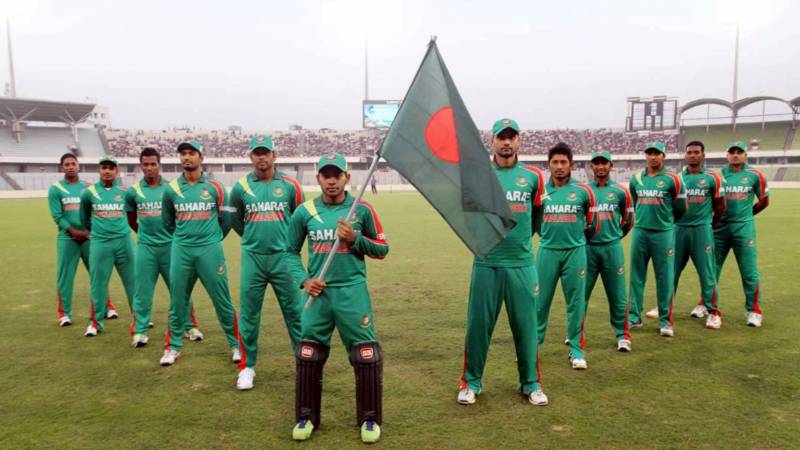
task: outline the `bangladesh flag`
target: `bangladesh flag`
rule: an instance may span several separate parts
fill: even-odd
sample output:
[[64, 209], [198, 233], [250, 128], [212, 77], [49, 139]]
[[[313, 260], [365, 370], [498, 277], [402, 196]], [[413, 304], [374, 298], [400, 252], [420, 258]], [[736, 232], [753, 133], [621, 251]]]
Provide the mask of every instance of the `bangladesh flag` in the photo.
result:
[[438, 50], [435, 41], [431, 40], [424, 58], [380, 149], [380, 156], [414, 185], [446, 221], [471, 251], [479, 258], [483, 258], [506, 236], [506, 231], [514, 226], [515, 222], [478, 131], [461, 98]]

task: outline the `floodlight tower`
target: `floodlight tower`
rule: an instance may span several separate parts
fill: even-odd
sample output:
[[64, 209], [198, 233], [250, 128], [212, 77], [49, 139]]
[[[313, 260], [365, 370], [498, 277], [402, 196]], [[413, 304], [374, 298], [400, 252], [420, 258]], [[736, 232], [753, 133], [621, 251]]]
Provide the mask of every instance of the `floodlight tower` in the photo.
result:
[[369, 100], [368, 88], [369, 84], [368, 67], [368, 40], [365, 39], [364, 54], [364, 59], [365, 63], [364, 70], [365, 68], [364, 79], [365, 84], [364, 89], [365, 89], [364, 100]]
[[8, 48], [9, 68], [9, 83], [8, 96], [13, 98], [16, 97], [15, 72], [14, 74], [13, 58], [11, 38], [10, 24], [8, 19], [6, 20], [7, 30], [7, 44]]

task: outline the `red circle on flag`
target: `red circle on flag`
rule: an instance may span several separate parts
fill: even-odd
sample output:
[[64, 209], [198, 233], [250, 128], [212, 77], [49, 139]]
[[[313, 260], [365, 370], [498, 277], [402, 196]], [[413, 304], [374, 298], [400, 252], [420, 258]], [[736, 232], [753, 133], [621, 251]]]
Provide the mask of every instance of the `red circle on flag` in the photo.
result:
[[453, 109], [449, 106], [445, 106], [434, 113], [429, 119], [425, 129], [425, 140], [429, 148], [436, 157], [446, 162], [453, 163], [459, 163], [459, 155]]

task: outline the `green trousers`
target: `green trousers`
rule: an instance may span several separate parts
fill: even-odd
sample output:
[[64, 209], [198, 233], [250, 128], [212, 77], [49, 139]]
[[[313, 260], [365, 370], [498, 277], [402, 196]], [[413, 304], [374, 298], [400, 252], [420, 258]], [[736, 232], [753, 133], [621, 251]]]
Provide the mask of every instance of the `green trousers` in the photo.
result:
[[[168, 289], [170, 285], [170, 271], [171, 244], [151, 245], [139, 243], [137, 247], [135, 270], [135, 292], [133, 304], [134, 316], [134, 321], [131, 328], [131, 334], [147, 333], [151, 317], [155, 286], [160, 274]], [[193, 306], [190, 299], [189, 307], [186, 312], [185, 325], [186, 330], [199, 326], [194, 316]]]
[[617, 340], [626, 339], [631, 339], [628, 327], [628, 316], [629, 308], [626, 287], [624, 254], [620, 240], [611, 243], [587, 246], [586, 306], [588, 312], [588, 302], [599, 275], [602, 279], [608, 302], [610, 322]]
[[[309, 308], [302, 308], [301, 327], [301, 339], [316, 341], [329, 348], [334, 328], [338, 328], [339, 334], [348, 353], [353, 344], [365, 341], [376, 341], [370, 298], [366, 283], [361, 282], [353, 285], [337, 287], [326, 287]], [[305, 302], [306, 298], [304, 294], [301, 301]]]
[[706, 225], [686, 226], [677, 226], [675, 232], [675, 256], [674, 295], [676, 295], [680, 277], [683, 270], [691, 259], [697, 271], [701, 289], [701, 296], [703, 303], [710, 314], [721, 314], [718, 308], [717, 276], [715, 264], [714, 243], [714, 236], [711, 224]]
[[761, 296], [760, 289], [760, 274], [758, 270], [755, 222], [738, 222], [725, 224], [714, 231], [716, 262], [716, 272], [718, 281], [726, 258], [732, 248], [739, 268], [745, 297], [745, 307], [748, 312], [762, 313], [760, 305]]
[[584, 324], [586, 305], [586, 273], [587, 261], [585, 245], [569, 249], [552, 249], [539, 247], [537, 258], [537, 268], [541, 289], [537, 303], [538, 329], [539, 344], [543, 343], [546, 335], [550, 311], [558, 280], [561, 279], [561, 284], [566, 303], [567, 317], [567, 337], [570, 341], [569, 357], [574, 358], [585, 358], [585, 349]]
[[129, 307], [132, 312], [135, 278], [133, 242], [130, 235], [114, 239], [104, 240], [90, 239], [89, 264], [90, 277], [91, 281], [90, 291], [92, 299], [92, 316], [88, 322], [101, 332], [104, 328], [104, 320], [107, 309], [107, 302], [110, 278], [114, 266], [122, 281]]
[[[89, 267], [89, 262], [90, 242], [86, 241], [79, 243], [72, 239], [68, 239], [58, 238], [57, 243], [57, 311], [59, 319], [65, 316], [71, 318], [73, 315], [72, 306], [74, 287], [74, 281], [79, 261], [82, 261], [88, 273]], [[110, 309], [115, 309], [107, 292], [106, 307]]]
[[191, 293], [196, 282], [199, 278], [212, 301], [219, 322], [230, 347], [242, 349], [242, 357], [245, 357], [243, 347], [240, 342], [236, 312], [230, 294], [227, 275], [227, 269], [221, 243], [217, 243], [201, 246], [184, 246], [173, 242], [171, 251], [170, 270], [170, 291], [169, 328], [166, 338], [166, 350], [182, 351], [182, 340]]
[[631, 241], [630, 288], [630, 310], [629, 319], [631, 323], [641, 323], [644, 310], [644, 290], [646, 283], [646, 275], [649, 262], [652, 258], [656, 279], [656, 293], [660, 324], [662, 326], [672, 325], [672, 301], [674, 286], [674, 273], [675, 267], [674, 258], [675, 248], [674, 230], [660, 231], [634, 228]]
[[242, 250], [241, 259], [240, 288], [240, 333], [245, 350], [246, 358], [243, 358], [241, 366], [254, 368], [257, 360], [258, 342], [263, 301], [267, 285], [272, 283], [272, 288], [278, 300], [294, 351], [301, 336], [301, 315], [303, 307], [300, 290], [290, 273], [286, 264], [286, 253], [260, 254]]
[[525, 394], [541, 388], [538, 354], [536, 305], [537, 275], [535, 266], [517, 267], [492, 267], [473, 265], [469, 294], [463, 370], [460, 385], [461, 389], [468, 388], [479, 394], [482, 388], [482, 378], [494, 328], [503, 304], [505, 304], [517, 356], [517, 367], [519, 375], [519, 389]]

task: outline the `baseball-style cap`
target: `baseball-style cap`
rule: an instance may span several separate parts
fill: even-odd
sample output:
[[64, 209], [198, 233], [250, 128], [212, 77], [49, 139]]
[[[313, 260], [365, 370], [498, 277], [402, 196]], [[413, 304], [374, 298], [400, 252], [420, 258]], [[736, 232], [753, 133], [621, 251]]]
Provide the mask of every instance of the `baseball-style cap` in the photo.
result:
[[504, 118], [497, 120], [494, 124], [492, 128], [492, 132], [494, 136], [496, 136], [505, 129], [509, 128], [513, 130], [518, 133], [521, 131], [516, 121], [512, 119], [508, 118]]
[[601, 158], [605, 159], [610, 162], [611, 161], [612, 161], [611, 153], [607, 150], [604, 150], [600, 151], [596, 151], [591, 154], [591, 159], [589, 160], [593, 162], [596, 159]]
[[99, 159], [99, 163], [100, 165], [105, 164], [112, 164], [116, 166], [118, 163], [117, 164], [117, 159], [112, 155], [104, 155]]
[[654, 149], [662, 153], [666, 153], [665, 150], [665, 146], [663, 142], [658, 141], [654, 141], [654, 142], [647, 143], [645, 146], [644, 151], [646, 151], [650, 149]]
[[249, 145], [249, 151], [251, 152], [258, 148], [264, 148], [272, 152], [274, 148], [272, 138], [270, 135], [256, 135], [251, 138]]
[[179, 153], [183, 149], [191, 149], [196, 151], [202, 154], [203, 152], [203, 146], [198, 140], [194, 139], [190, 141], [183, 141], [178, 145], [177, 150]]
[[337, 167], [339, 169], [343, 172], [348, 172], [348, 166], [344, 156], [339, 153], [330, 153], [321, 157], [318, 163], [318, 172], [322, 170], [324, 167], [331, 166]]
[[727, 151], [737, 148], [741, 150], [746, 152], [748, 148], [746, 144], [742, 141], [737, 141], [730, 143], [727, 148]]

